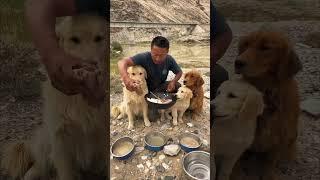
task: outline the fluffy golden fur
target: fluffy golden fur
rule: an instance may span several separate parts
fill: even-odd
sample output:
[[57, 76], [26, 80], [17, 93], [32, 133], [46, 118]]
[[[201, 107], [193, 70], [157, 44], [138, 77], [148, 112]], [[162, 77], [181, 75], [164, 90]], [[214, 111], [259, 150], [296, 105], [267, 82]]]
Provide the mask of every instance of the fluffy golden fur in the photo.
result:
[[273, 171], [276, 164], [279, 159], [291, 159], [295, 158], [296, 146], [296, 141], [298, 133], [299, 102], [298, 87], [297, 83], [294, 77], [298, 71], [303, 68], [289, 40], [282, 33], [267, 31], [259, 31], [251, 33], [240, 40], [239, 45], [239, 54], [235, 63], [236, 72], [241, 74], [246, 80], [260, 90], [264, 95], [264, 101], [266, 105], [263, 114], [258, 120], [255, 139], [250, 151], [255, 152], [260, 152], [264, 153], [267, 160], [265, 166], [266, 168], [262, 178], [267, 180], [271, 180], [275, 178]]
[[172, 113], [173, 125], [177, 125], [178, 123], [178, 121], [182, 123], [183, 123], [183, 115], [190, 105], [190, 101], [193, 95], [192, 91], [187, 87], [185, 86], [181, 86], [176, 94], [177, 100], [175, 104], [173, 106], [166, 110], [161, 110], [161, 121], [164, 121], [166, 115], [167, 118], [172, 118], [169, 116], [169, 112], [171, 112]]
[[148, 105], [144, 97], [148, 92], [147, 84], [146, 81], [147, 75], [145, 69], [141, 66], [136, 65], [134, 66], [130, 66], [127, 70], [128, 74], [130, 78], [139, 82], [139, 90], [137, 91], [130, 91], [125, 87], [123, 87], [123, 102], [118, 106], [113, 106], [111, 110], [112, 117], [115, 118], [120, 119], [126, 116], [128, 117], [129, 125], [128, 124], [128, 129], [133, 129], [134, 127], [134, 119], [136, 115], [138, 115], [142, 114], [143, 116], [145, 126], [151, 126], [151, 124], [148, 117]]
[[[56, 89], [52, 86], [50, 81], [43, 83], [43, 97], [44, 101], [43, 124], [29, 142], [19, 142], [9, 146], [4, 155], [4, 159], [1, 164], [7, 174], [13, 177], [26, 180], [43, 179], [48, 179], [53, 178], [61, 180], [77, 180], [82, 178], [83, 173], [95, 174], [101, 178], [106, 176], [106, 135], [105, 104], [103, 103], [97, 107], [89, 106], [81, 94], [77, 95], [67, 96]], [[104, 67], [106, 46], [105, 37], [105, 20], [99, 17], [91, 15], [82, 15], [78, 16], [65, 18], [57, 28], [57, 34], [59, 38], [59, 44], [66, 52], [87, 62], [97, 64], [101, 73]], [[87, 72], [82, 69], [77, 69], [75, 73], [81, 78], [85, 77]], [[97, 81], [102, 85], [104, 84], [102, 74], [100, 73]]]
[[249, 148], [254, 139], [257, 119], [258, 115], [262, 114], [264, 106], [263, 97], [262, 93], [258, 91], [255, 87], [251, 85], [242, 79], [239, 78], [226, 81], [218, 88], [218, 94], [213, 103], [214, 109], [214, 119], [213, 134], [214, 150], [217, 173], [217, 180], [228, 180], [235, 164], [238, 160], [243, 152]]
[[187, 72], [184, 76], [183, 84], [187, 86], [193, 92], [193, 96], [190, 103], [189, 109], [193, 112], [192, 117], [193, 121], [194, 120], [198, 117], [196, 116], [201, 114], [203, 109], [204, 91], [202, 86], [204, 83], [204, 81], [201, 74], [195, 69], [190, 70], [192, 71]]

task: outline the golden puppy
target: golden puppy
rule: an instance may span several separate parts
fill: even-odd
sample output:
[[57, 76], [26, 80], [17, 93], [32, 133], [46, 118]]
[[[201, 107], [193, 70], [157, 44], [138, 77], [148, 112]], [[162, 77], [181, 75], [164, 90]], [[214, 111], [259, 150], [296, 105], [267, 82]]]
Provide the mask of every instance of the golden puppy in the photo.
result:
[[[94, 174], [102, 178], [106, 178], [106, 167], [105, 114], [105, 102], [97, 107], [89, 106], [87, 102], [81, 94], [68, 96], [59, 91], [52, 86], [50, 81], [46, 81], [43, 86], [44, 111], [43, 116], [44, 123], [31, 140], [30, 142], [21, 142], [9, 145], [5, 152], [2, 166], [7, 174], [12, 177], [26, 180], [43, 179], [50, 179], [53, 171], [55, 171], [54, 179], [65, 180], [75, 180], [80, 179], [87, 174]], [[106, 21], [101, 17], [90, 15], [82, 15], [78, 16], [65, 18], [57, 28], [57, 34], [59, 38], [59, 44], [69, 54], [79, 58], [84, 61], [98, 66], [97, 76], [93, 83], [98, 83], [103, 87], [103, 69], [105, 62], [105, 53], [106, 49], [105, 34], [105, 28]], [[77, 69], [75, 72], [79, 78], [83, 78], [90, 73], [84, 69]]]
[[148, 92], [147, 84], [146, 81], [147, 75], [145, 69], [141, 66], [135, 65], [137, 66], [132, 66], [127, 69], [128, 74], [130, 78], [139, 82], [139, 87], [140, 87], [138, 91], [131, 92], [125, 87], [123, 87], [123, 102], [118, 106], [116, 106], [112, 107], [111, 113], [114, 118], [120, 119], [127, 115], [128, 117], [129, 122], [128, 129], [133, 129], [134, 127], [134, 116], [138, 115], [143, 114], [143, 115], [145, 126], [151, 126], [151, 124], [148, 117], [148, 105], [144, 97]]
[[242, 38], [239, 43], [239, 53], [235, 63], [235, 72], [242, 74], [244, 78], [258, 89], [264, 94], [265, 108], [263, 114], [258, 120], [255, 139], [250, 151], [257, 152], [261, 152], [265, 153], [266, 160], [266, 170], [264, 173], [263, 178], [267, 180], [271, 180], [275, 178], [273, 173], [276, 162], [280, 159], [291, 159], [295, 157], [296, 145], [296, 141], [298, 133], [299, 99], [297, 81], [293, 78], [297, 72], [303, 68], [289, 40], [282, 33], [267, 31], [258, 31], [250, 34]]
[[189, 109], [193, 112], [192, 117], [193, 120], [195, 120], [197, 115], [200, 115], [201, 111], [202, 113], [203, 105], [204, 93], [202, 85], [204, 84], [204, 81], [201, 75], [197, 70], [193, 69], [185, 74], [184, 77], [183, 84], [187, 86], [193, 92], [193, 96], [190, 103]]
[[262, 114], [264, 106], [263, 97], [262, 93], [258, 91], [255, 87], [251, 85], [242, 79], [239, 78], [226, 81], [219, 87], [217, 97], [213, 100], [214, 114], [213, 136], [214, 150], [217, 172], [217, 180], [229, 180], [233, 168], [243, 152], [249, 148], [254, 139], [257, 119], [258, 115]]
[[161, 120], [162, 122], [165, 118], [165, 114], [166, 112], [166, 117], [169, 118], [169, 114], [167, 114], [171, 111], [172, 112], [173, 124], [173, 125], [177, 125], [178, 121], [182, 123], [183, 121], [183, 117], [184, 113], [188, 108], [190, 104], [190, 101], [193, 95], [191, 90], [185, 86], [181, 86], [176, 94], [177, 100], [175, 104], [167, 110], [161, 110]]

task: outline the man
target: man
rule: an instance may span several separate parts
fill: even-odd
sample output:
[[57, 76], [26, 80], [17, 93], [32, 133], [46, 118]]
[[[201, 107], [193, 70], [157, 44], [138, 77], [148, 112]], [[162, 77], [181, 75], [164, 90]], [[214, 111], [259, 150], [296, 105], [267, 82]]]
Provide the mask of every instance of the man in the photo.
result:
[[213, 21], [213, 23], [211, 23], [211, 38], [210, 42], [211, 52], [210, 56], [211, 54], [210, 60], [211, 58], [211, 64], [213, 67], [211, 78], [212, 89], [211, 91], [213, 96], [211, 96], [213, 100], [216, 95], [217, 90], [222, 83], [223, 82], [229, 78], [228, 73], [221, 65], [217, 64], [218, 60], [220, 60], [223, 56], [230, 45], [232, 40], [232, 32], [229, 26], [226, 22], [223, 16], [216, 10], [211, 1], [211, 15], [212, 13], [211, 21]]
[[[136, 91], [137, 89], [136, 83], [134, 80], [130, 79], [127, 73], [127, 67], [135, 65], [140, 65], [146, 70], [147, 74], [147, 82], [148, 90], [153, 92], [157, 91], [158, 92], [164, 91], [171, 92], [177, 92], [177, 89], [181, 86], [178, 82], [182, 75], [182, 70], [178, 65], [173, 57], [168, 54], [169, 50], [169, 42], [166, 38], [161, 36], [157, 36], [152, 40], [151, 45], [151, 51], [149, 52], [140, 53], [134, 56], [125, 58], [118, 62], [118, 66], [121, 77], [127, 89], [131, 91]], [[175, 74], [175, 78], [170, 81], [166, 81], [169, 71], [171, 71]]]
[[[223, 56], [230, 45], [232, 40], [232, 32], [229, 26], [225, 21], [224, 17], [218, 12], [217, 11], [213, 5], [212, 1], [210, 1], [211, 17], [211, 32], [210, 45], [211, 51], [210, 55], [211, 63], [211, 67], [213, 67], [211, 70], [210, 80], [211, 88], [211, 93], [210, 97], [212, 103], [213, 100], [216, 96], [217, 90], [223, 82], [229, 79], [228, 74], [228, 73], [221, 65], [217, 64], [218, 60], [220, 60]], [[211, 127], [213, 126], [214, 118], [213, 119], [214, 108], [212, 104], [211, 104], [210, 108], [210, 112], [211, 116], [210, 121]]]
[[[107, 17], [107, 0], [28, 0], [26, 3], [26, 16], [28, 27], [32, 34], [34, 43], [39, 52], [42, 59], [42, 62], [45, 66], [52, 84], [57, 89], [67, 95], [73, 95], [81, 93], [87, 100], [91, 104], [96, 104], [100, 103], [104, 100], [105, 92], [104, 90], [98, 90], [105, 87], [90, 87], [89, 79], [93, 79], [91, 77], [84, 81], [77, 79], [73, 72], [73, 68], [80, 68], [84, 66], [79, 59], [66, 54], [63, 49], [58, 46], [58, 42], [55, 31], [56, 17], [77, 15], [75, 14], [93, 12], [98, 13], [102, 16]], [[90, 76], [95, 76], [97, 75], [91, 72]]]

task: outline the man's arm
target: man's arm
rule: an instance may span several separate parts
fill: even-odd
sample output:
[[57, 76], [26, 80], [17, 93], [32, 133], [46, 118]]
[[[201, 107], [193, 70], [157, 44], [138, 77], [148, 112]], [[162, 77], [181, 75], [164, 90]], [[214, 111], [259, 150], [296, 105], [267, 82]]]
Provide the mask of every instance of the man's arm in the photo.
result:
[[171, 80], [175, 82], [175, 83], [179, 81], [179, 80], [182, 76], [182, 71], [179, 71], [178, 74], [177, 72], [174, 78], [174, 79]]

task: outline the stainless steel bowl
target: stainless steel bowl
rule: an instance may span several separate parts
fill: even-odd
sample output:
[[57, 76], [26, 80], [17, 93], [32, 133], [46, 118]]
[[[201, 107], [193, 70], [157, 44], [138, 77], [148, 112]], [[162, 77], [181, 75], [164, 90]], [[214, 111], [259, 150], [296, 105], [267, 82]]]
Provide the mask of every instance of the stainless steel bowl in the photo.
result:
[[210, 153], [203, 151], [192, 151], [184, 156], [182, 160], [182, 163], [184, 174], [188, 180], [210, 180]]
[[[112, 144], [112, 145], [110, 149], [110, 153], [113, 154], [111, 155], [117, 159], [121, 160], [125, 160], [129, 158], [133, 154], [135, 147], [135, 145], [133, 139], [129, 137], [122, 137], [118, 139]], [[115, 153], [114, 150], [119, 147], [123, 145], [124, 143], [128, 143], [132, 144], [132, 148], [127, 150], [127, 152], [125, 154], [121, 155]]]

